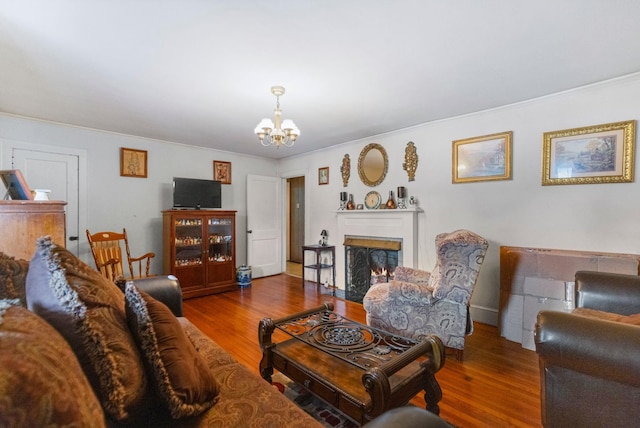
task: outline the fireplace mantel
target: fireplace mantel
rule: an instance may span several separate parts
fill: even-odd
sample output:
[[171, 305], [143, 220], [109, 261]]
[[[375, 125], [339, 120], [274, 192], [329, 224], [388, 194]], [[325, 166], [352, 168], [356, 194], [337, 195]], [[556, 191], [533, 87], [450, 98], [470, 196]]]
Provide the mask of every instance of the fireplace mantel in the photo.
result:
[[390, 210], [386, 209], [370, 210], [342, 210], [336, 211], [337, 217], [337, 229], [336, 246], [336, 285], [341, 289], [345, 289], [345, 251], [343, 243], [345, 236], [358, 236], [384, 238], [398, 238], [402, 240], [402, 266], [417, 267], [418, 247], [418, 216], [423, 210], [419, 208], [410, 208], [408, 209], [396, 209]]

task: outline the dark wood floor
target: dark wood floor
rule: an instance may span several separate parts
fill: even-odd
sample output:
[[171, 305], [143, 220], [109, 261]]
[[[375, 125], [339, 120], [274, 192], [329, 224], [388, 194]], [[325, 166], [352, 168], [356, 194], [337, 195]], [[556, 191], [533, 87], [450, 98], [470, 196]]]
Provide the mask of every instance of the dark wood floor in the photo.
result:
[[[500, 337], [495, 327], [476, 323], [474, 334], [467, 338], [463, 362], [457, 362], [453, 356], [447, 358], [445, 366], [435, 375], [443, 391], [443, 398], [440, 404], [442, 417], [459, 427], [540, 427], [539, 373], [536, 354]], [[282, 274], [271, 277], [254, 279], [251, 287], [207, 297], [185, 300], [184, 305], [185, 315], [206, 334], [228, 351], [241, 363], [258, 375], [261, 353], [258, 343], [258, 323], [263, 317], [277, 318], [318, 306], [327, 300], [334, 303], [335, 311], [353, 320], [365, 323], [365, 314], [362, 305], [332, 297], [324, 290], [319, 290], [314, 283], [308, 282], [303, 289], [300, 278]], [[418, 394], [411, 403], [421, 406], [425, 405], [423, 398]]]

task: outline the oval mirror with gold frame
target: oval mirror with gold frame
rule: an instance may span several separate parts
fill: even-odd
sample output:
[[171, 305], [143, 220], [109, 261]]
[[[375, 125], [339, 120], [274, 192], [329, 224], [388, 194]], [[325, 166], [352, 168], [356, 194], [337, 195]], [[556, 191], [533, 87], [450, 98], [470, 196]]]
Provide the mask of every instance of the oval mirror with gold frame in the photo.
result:
[[386, 175], [388, 168], [388, 160], [386, 151], [380, 144], [372, 143], [364, 147], [360, 154], [358, 162], [358, 171], [360, 178], [365, 185], [370, 186], [376, 186], [382, 183]]

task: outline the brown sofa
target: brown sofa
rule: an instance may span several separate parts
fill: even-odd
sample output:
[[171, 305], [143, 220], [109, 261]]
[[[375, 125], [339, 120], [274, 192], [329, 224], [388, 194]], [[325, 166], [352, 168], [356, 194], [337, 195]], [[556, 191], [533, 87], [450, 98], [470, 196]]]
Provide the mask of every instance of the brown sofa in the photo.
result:
[[[146, 381], [146, 396], [140, 401], [145, 403], [139, 414], [130, 414], [117, 422], [112, 416], [114, 410], [105, 411], [105, 392], [97, 389], [89, 379], [96, 373], [87, 374], [82, 362], [73, 348], [77, 343], [69, 343], [53, 325], [59, 324], [56, 319], [52, 323], [45, 320], [52, 312], [42, 313], [46, 303], [34, 303], [35, 298], [29, 303], [30, 291], [27, 276], [33, 281], [31, 270], [50, 269], [46, 264], [39, 267], [0, 253], [0, 382], [0, 426], [57, 426], [98, 427], [102, 426], [197, 427], [312, 427], [321, 425], [259, 376], [253, 373], [233, 359], [230, 355], [183, 317], [180, 288], [176, 277], [159, 277], [133, 281], [139, 290], [146, 291], [164, 301], [177, 317], [177, 322], [197, 353], [203, 360], [215, 379], [213, 406], [196, 415], [174, 419], [151, 385], [151, 380]], [[64, 273], [69, 283], [98, 280], [100, 286], [111, 286], [122, 295], [115, 284], [101, 281], [95, 271], [73, 257], [65, 250], [58, 247], [53, 250], [66, 264]], [[85, 300], [97, 299], [99, 291], [92, 295], [84, 296]], [[48, 273], [39, 278], [55, 277], [61, 272]], [[61, 306], [71, 300], [68, 295], [61, 298]], [[125, 317], [125, 308], [121, 306], [119, 315]], [[89, 308], [83, 316], [91, 317]], [[112, 355], [105, 355], [106, 360], [114, 359]], [[122, 401], [132, 394], [127, 392]]]
[[[182, 296], [177, 277], [159, 276], [115, 284], [102, 278], [99, 273], [45, 237], [40, 239], [32, 261], [18, 260], [0, 252], [0, 427], [65, 426], [100, 428], [105, 427], [313, 427], [322, 425], [302, 410], [266, 381], [243, 366], [182, 316]], [[409, 406], [389, 411], [369, 423], [373, 427], [445, 427], [450, 425], [429, 411]], [[144, 366], [150, 352], [149, 337], [162, 358]], [[125, 325], [125, 329], [135, 338], [124, 338], [115, 324]], [[80, 342], [75, 334], [93, 330]], [[186, 354], [174, 348], [189, 348], [194, 354]], [[163, 356], [178, 351], [178, 358], [170, 359]], [[153, 323], [144, 325], [145, 313]], [[144, 311], [137, 311], [136, 304], [143, 306]], [[176, 375], [176, 366], [185, 373]]]
[[578, 271], [575, 276], [575, 295], [576, 309], [571, 313], [543, 311], [538, 314], [535, 336], [536, 348], [540, 360], [542, 425], [546, 427], [589, 426], [636, 427], [640, 420], [640, 315], [640, 276], [584, 271]]

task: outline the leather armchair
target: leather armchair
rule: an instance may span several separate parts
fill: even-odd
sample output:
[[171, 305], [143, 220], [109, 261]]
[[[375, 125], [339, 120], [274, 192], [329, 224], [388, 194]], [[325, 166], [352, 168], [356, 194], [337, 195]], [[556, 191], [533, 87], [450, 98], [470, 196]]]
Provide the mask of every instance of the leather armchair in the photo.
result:
[[177, 317], [183, 317], [183, 309], [182, 294], [178, 278], [172, 275], [166, 275], [164, 276], [158, 276], [141, 278], [133, 280], [133, 282], [139, 290], [141, 290], [167, 305], [172, 312]]
[[[640, 418], [640, 326], [569, 313], [548, 311], [541, 311], [538, 316], [535, 334], [536, 350], [539, 356], [541, 383], [541, 407], [542, 423], [544, 427], [587, 426], [607, 426], [624, 427], [638, 426]], [[580, 271], [576, 273], [575, 307], [608, 312], [621, 315], [631, 315], [640, 313], [640, 277], [633, 275]]]
[[640, 276], [632, 275], [587, 271], [578, 271], [575, 276], [576, 284], [575, 292], [576, 296], [576, 307], [587, 308], [624, 315], [629, 315], [640, 313]]

